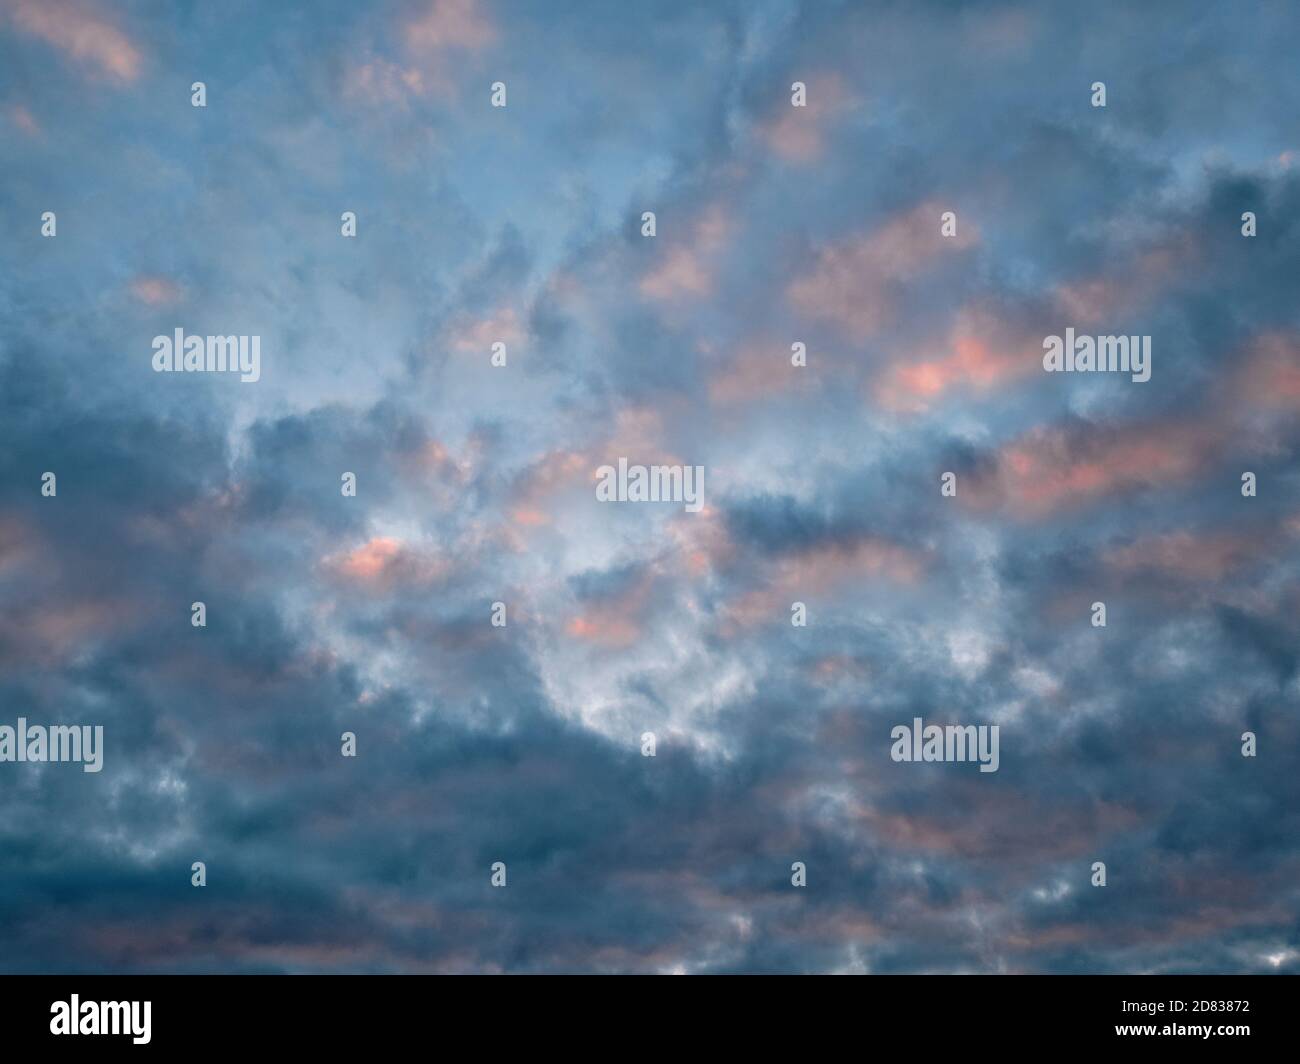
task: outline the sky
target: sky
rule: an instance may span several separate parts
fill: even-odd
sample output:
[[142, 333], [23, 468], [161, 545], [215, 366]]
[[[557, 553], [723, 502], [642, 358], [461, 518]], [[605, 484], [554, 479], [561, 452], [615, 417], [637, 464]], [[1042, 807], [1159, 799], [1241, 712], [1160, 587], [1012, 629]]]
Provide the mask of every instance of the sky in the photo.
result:
[[[0, 763], [0, 970], [25, 972], [908, 973], [1300, 972], [1300, 301], [1300, 92], [1295, 4], [841, 2], [583, 3], [466, 0], [178, 3], [0, 0], [0, 723], [102, 725], [102, 771], [65, 763]], [[1000, 766], [894, 761], [891, 730], [915, 720], [999, 727]], [[1044, 337], [1076, 334], [1150, 336], [1152, 376], [1043, 372]], [[260, 337], [260, 377], [153, 371], [153, 340], [185, 333]], [[704, 505], [596, 500], [598, 469], [619, 462], [704, 467]]]

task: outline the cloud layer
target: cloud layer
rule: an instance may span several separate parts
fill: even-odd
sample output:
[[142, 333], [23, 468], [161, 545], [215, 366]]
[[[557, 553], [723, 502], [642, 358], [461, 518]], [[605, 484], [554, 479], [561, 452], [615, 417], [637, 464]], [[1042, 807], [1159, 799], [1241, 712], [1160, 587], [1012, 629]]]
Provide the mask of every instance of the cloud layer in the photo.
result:
[[[0, 763], [0, 967], [13, 971], [1175, 972], [1300, 970], [1300, 678], [1300, 315], [1300, 176], [1294, 6], [1018, 4], [662, 3], [622, 7], [477, 1], [202, 6], [182, 12], [81, 0], [0, 0], [0, 720], [104, 725], [104, 769]], [[1001, 727], [1001, 769], [890, 761], [890, 728], [915, 718]], [[1065, 330], [1153, 336], [1153, 376], [1043, 374], [1042, 337]], [[706, 507], [596, 502], [595, 470], [619, 459], [706, 467]], [[261, 336], [262, 378], [151, 372], [151, 338], [186, 333]], [[808, 85], [808, 108], [789, 106], [793, 81]]]

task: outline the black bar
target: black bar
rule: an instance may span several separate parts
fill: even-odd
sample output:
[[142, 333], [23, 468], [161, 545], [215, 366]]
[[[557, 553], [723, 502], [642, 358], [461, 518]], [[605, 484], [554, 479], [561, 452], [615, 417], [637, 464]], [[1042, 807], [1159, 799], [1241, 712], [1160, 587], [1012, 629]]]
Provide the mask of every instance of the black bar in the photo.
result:
[[[1137, 1052], [1200, 1049], [1236, 1059], [1245, 1053], [1293, 1048], [1296, 982], [1284, 976], [1015, 976], [715, 977], [696, 982], [648, 977], [530, 976], [503, 979], [443, 976], [74, 976], [0, 977], [0, 1027], [6, 1059], [19, 1060], [54, 1049], [96, 1052], [108, 1048], [165, 1054], [260, 1049], [316, 1050], [333, 1055], [354, 1051], [399, 1051], [414, 1044], [436, 1053], [556, 1052], [579, 1048], [615, 1056], [629, 1051], [695, 1054], [711, 1047], [733, 1052], [753, 1044], [765, 1052], [812, 1053], [839, 1043], [854, 1054], [878, 1052], [900, 1038], [914, 1050], [1066, 1050], [1127, 1047]], [[71, 1006], [74, 993], [83, 1016], [103, 1017], [99, 1002], [138, 1002], [135, 1019], [144, 1020], [143, 1003], [149, 1002], [148, 1043], [136, 1043], [132, 1034], [52, 1034], [57, 1001]]]

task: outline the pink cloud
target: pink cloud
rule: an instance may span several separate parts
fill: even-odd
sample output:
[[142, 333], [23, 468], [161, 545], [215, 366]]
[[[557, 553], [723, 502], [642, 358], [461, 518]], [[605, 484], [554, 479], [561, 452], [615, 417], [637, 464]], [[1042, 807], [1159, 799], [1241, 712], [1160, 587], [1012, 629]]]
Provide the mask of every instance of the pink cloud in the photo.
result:
[[338, 570], [348, 576], [362, 580], [372, 580], [384, 572], [397, 558], [401, 552], [401, 543], [396, 539], [385, 537], [376, 537], [342, 557], [337, 564]]
[[712, 287], [712, 273], [705, 263], [702, 255], [694, 248], [676, 248], [669, 252], [663, 262], [643, 278], [640, 287], [642, 293], [657, 300], [668, 301], [684, 297], [702, 297], [708, 295]]
[[617, 608], [606, 606], [589, 610], [583, 614], [570, 619], [565, 628], [566, 634], [575, 639], [595, 643], [608, 648], [622, 648], [634, 644], [642, 632], [636, 618], [621, 614]]
[[1183, 531], [1146, 538], [1108, 552], [1103, 560], [1120, 574], [1156, 572], [1169, 577], [1203, 582], [1219, 580], [1230, 572], [1255, 559], [1266, 545], [1254, 537], [1224, 533], [1199, 535]]
[[26, 134], [34, 136], [40, 133], [40, 126], [35, 117], [27, 107], [21, 104], [11, 104], [8, 110], [11, 121]]
[[435, 55], [450, 49], [477, 51], [493, 43], [497, 35], [496, 27], [484, 13], [476, 0], [432, 0], [421, 15], [406, 25], [404, 35], [407, 46], [414, 54]]
[[39, 545], [39, 538], [26, 522], [16, 516], [0, 513], [0, 574], [10, 570], [17, 570], [22, 566], [28, 564], [36, 553]]
[[806, 107], [793, 107], [788, 96], [783, 95], [771, 115], [758, 129], [758, 134], [771, 151], [786, 161], [798, 164], [809, 164], [821, 157], [824, 151], [826, 127], [835, 116], [845, 110], [853, 101], [842, 80], [837, 76], [807, 82]]
[[783, 339], [773, 339], [745, 346], [732, 358], [712, 372], [708, 384], [709, 400], [718, 407], [743, 404], [792, 393], [809, 387], [812, 379], [808, 367], [799, 368], [792, 365], [790, 345]]
[[609, 432], [584, 447], [547, 452], [518, 479], [511, 519], [517, 525], [533, 527], [551, 524], [550, 511], [555, 501], [573, 490], [591, 491], [593, 499], [598, 467], [614, 462], [618, 456], [628, 456], [632, 461], [642, 463], [680, 464], [680, 459], [665, 450], [663, 444], [663, 412], [651, 407], [630, 406], [619, 411]]
[[1157, 245], [1145, 249], [1118, 269], [1110, 268], [1104, 273], [1076, 280], [1056, 288], [1054, 300], [1067, 325], [1079, 326], [1113, 323], [1147, 305], [1168, 289], [1187, 268], [1201, 258], [1199, 243], [1190, 236], [1179, 234]]
[[347, 98], [375, 105], [405, 105], [411, 96], [425, 96], [432, 88], [420, 70], [395, 63], [381, 57], [371, 57], [367, 61], [351, 66], [344, 75], [344, 94]]
[[1090, 503], [1113, 493], [1180, 482], [1194, 475], [1214, 456], [1224, 436], [1220, 427], [1200, 419], [1134, 425], [1117, 430], [1094, 427], [1089, 430], [1039, 428], [1002, 447], [997, 453], [993, 473], [978, 476], [963, 498], [980, 508], [1007, 506], [1020, 517], [1041, 518]]
[[373, 538], [352, 550], [327, 557], [323, 563], [327, 569], [352, 582], [379, 590], [387, 590], [397, 586], [432, 582], [446, 574], [448, 567], [445, 562], [427, 555], [392, 537], [381, 536]]
[[459, 95], [459, 84], [448, 68], [455, 55], [477, 53], [494, 43], [498, 35], [496, 26], [475, 0], [430, 0], [416, 16], [399, 28], [404, 56], [393, 59], [371, 54], [345, 71], [343, 86], [345, 96], [371, 105], [405, 107], [411, 99], [434, 95], [453, 98]]
[[663, 234], [657, 237], [670, 245], [664, 257], [641, 281], [640, 290], [647, 297], [668, 303], [682, 298], [707, 296], [713, 288], [713, 258], [724, 245], [731, 223], [722, 207], [715, 204], [704, 211], [692, 225], [684, 242], [673, 244], [671, 235]]
[[0, 620], [0, 660], [18, 660], [48, 664], [63, 662], [84, 651], [88, 644], [123, 636], [137, 623], [142, 607], [136, 602], [105, 597], [57, 602], [48, 599], [38, 607], [23, 611], [21, 615]]
[[958, 498], [980, 509], [1006, 507], [1020, 517], [1036, 519], [1086, 505], [1119, 492], [1176, 484], [1193, 477], [1221, 458], [1229, 443], [1245, 450], [1272, 447], [1269, 437], [1254, 432], [1259, 415], [1272, 410], [1288, 415], [1300, 406], [1300, 342], [1294, 333], [1268, 333], [1252, 339], [1241, 352], [1237, 376], [1201, 408], [1182, 419], [1164, 418], [1118, 426], [1039, 427], [1002, 446], [995, 455], [992, 469], [976, 474]]
[[679, 562], [692, 577], [701, 577], [731, 560], [735, 554], [735, 547], [726, 528], [726, 523], [716, 508], [705, 505], [698, 513], [677, 515], [666, 524], [666, 531], [674, 547]]
[[568, 621], [564, 630], [572, 638], [609, 648], [625, 648], [640, 639], [646, 623], [645, 619], [653, 604], [653, 592], [657, 581], [663, 574], [676, 572], [657, 565], [646, 570], [627, 587], [618, 593], [595, 601], [584, 603], [580, 612]]
[[870, 666], [859, 658], [844, 654], [831, 654], [815, 659], [806, 667], [806, 671], [817, 684], [828, 684], [840, 679], [847, 678], [861, 681], [869, 678], [871, 674]]
[[874, 537], [866, 537], [851, 543], [835, 543], [788, 555], [775, 564], [773, 574], [764, 586], [741, 595], [726, 608], [726, 617], [731, 624], [744, 628], [784, 619], [788, 623], [790, 603], [833, 594], [864, 579], [882, 579], [901, 584], [913, 583], [923, 575], [925, 567], [923, 556], [908, 548]]
[[946, 238], [941, 233], [941, 214], [948, 208], [929, 201], [890, 219], [869, 234], [858, 235], [820, 250], [812, 269], [789, 285], [786, 296], [797, 310], [812, 317], [827, 320], [859, 340], [870, 337], [890, 321], [901, 284], [918, 276], [945, 252], [961, 250], [972, 246], [978, 238], [975, 228], [968, 220], [958, 224], [956, 235]]
[[514, 308], [502, 305], [486, 318], [476, 319], [463, 319], [456, 324], [451, 334], [451, 345], [456, 351], [479, 355], [489, 356], [492, 343], [499, 341], [506, 343], [509, 352], [524, 340], [525, 330]]
[[458, 456], [453, 454], [443, 442], [430, 438], [404, 456], [406, 463], [421, 475], [435, 477], [443, 484], [462, 486], [471, 479], [480, 456], [474, 440]]
[[82, 64], [92, 67], [101, 75], [118, 82], [132, 82], [138, 77], [142, 63], [141, 53], [132, 41], [86, 0], [0, 0], [11, 21], [19, 30], [44, 41]]
[[970, 45], [980, 53], [999, 60], [1027, 49], [1036, 30], [1035, 16], [1031, 12], [1009, 9], [1003, 10], [993, 9], [985, 11], [971, 8], [967, 34]]
[[983, 392], [1041, 370], [1041, 337], [1026, 335], [1023, 330], [1006, 326], [989, 313], [975, 307], [961, 311], [947, 341], [946, 350], [915, 359], [900, 360], [889, 367], [874, 386], [874, 396], [882, 406], [895, 411], [920, 412], [951, 390], [960, 389]]
[[864, 808], [861, 815], [877, 836], [895, 849], [950, 854], [964, 858], [1069, 857], [1089, 852], [1099, 841], [1132, 827], [1139, 819], [1135, 809], [1108, 802], [1049, 806], [1027, 802], [1021, 795], [993, 793], [981, 787], [963, 784], [947, 808], [933, 813], [913, 814]]
[[516, 490], [515, 503], [510, 514], [511, 521], [521, 526], [533, 528], [550, 524], [550, 502], [566, 491], [575, 489], [589, 479], [594, 468], [592, 458], [582, 451], [568, 450], [547, 452], [522, 476]]
[[168, 305], [177, 302], [181, 297], [181, 289], [176, 283], [166, 277], [139, 275], [131, 281], [130, 289], [134, 298], [149, 306], [155, 307]]
[[1247, 403], [1267, 407], [1300, 408], [1300, 340], [1293, 334], [1269, 333], [1256, 338], [1247, 348], [1240, 386], [1241, 399]]

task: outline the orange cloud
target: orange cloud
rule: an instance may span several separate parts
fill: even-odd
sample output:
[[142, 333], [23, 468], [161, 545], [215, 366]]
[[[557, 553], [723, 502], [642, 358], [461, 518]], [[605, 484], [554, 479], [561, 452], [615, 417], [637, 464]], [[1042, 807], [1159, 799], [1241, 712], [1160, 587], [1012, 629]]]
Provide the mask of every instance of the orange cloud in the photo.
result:
[[132, 82], [138, 77], [142, 61], [141, 52], [124, 33], [101, 15], [94, 6], [82, 0], [0, 0], [12, 23], [21, 31], [38, 38], [68, 55], [78, 62], [96, 69], [101, 75], [118, 82]]

